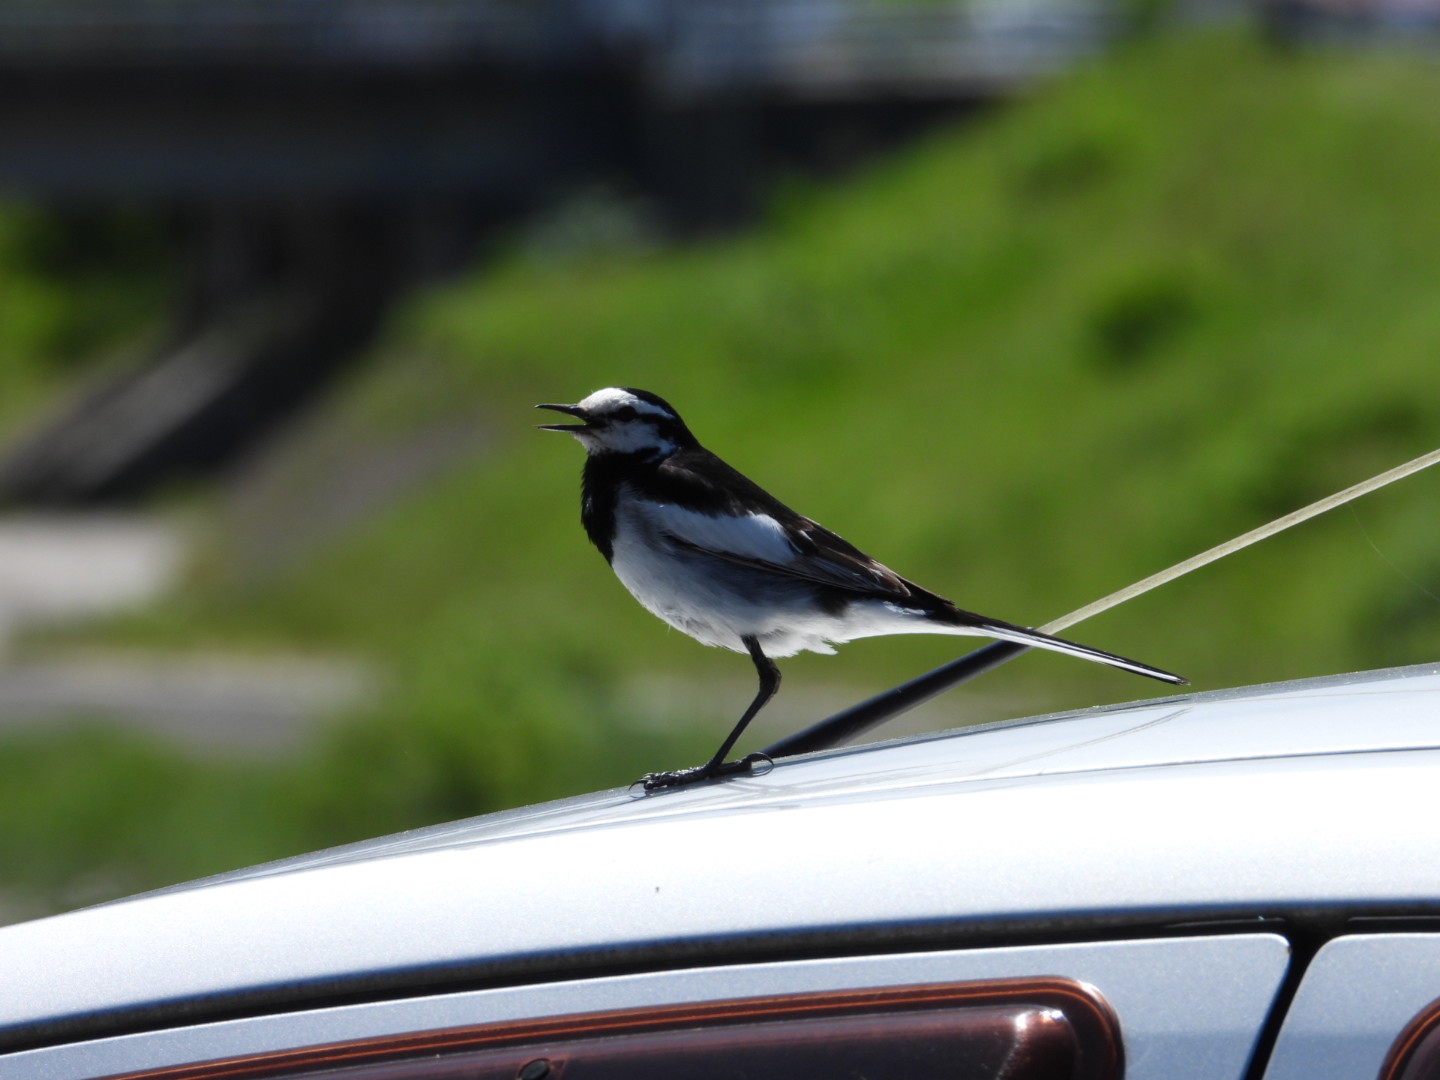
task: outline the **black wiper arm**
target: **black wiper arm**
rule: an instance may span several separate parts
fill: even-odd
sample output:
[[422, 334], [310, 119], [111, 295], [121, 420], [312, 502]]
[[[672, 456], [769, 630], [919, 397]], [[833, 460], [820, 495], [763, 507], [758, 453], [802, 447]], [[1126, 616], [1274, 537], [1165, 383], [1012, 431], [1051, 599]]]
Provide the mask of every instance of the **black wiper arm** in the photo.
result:
[[774, 759], [831, 748], [843, 744], [963, 683], [1029, 651], [1030, 646], [1006, 641], [995, 641], [942, 666], [844, 710], [801, 731], [783, 738], [764, 748], [763, 754]]

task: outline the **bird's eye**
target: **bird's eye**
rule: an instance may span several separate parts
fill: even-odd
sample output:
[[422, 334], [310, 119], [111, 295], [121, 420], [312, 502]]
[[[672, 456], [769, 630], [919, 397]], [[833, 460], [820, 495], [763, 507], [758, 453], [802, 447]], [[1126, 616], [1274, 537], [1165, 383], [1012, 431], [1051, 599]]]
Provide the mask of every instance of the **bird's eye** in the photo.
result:
[[634, 408], [627, 405], [617, 410], [614, 415], [617, 420], [624, 421], [630, 421], [636, 419], [638, 414]]

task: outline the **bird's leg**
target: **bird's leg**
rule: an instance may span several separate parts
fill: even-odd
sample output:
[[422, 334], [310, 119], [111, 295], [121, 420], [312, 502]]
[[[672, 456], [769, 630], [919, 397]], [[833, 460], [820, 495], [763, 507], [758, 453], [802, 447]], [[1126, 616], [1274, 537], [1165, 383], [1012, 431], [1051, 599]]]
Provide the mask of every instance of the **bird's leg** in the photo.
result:
[[725, 759], [750, 722], [771, 699], [779, 689], [781, 677], [778, 667], [763, 651], [757, 638], [751, 634], [740, 639], [745, 644], [757, 671], [759, 682], [757, 694], [713, 757], [705, 765], [679, 771], [647, 774], [640, 782], [646, 792], [685, 785], [713, 777], [748, 772], [757, 761], [766, 760], [764, 755], [751, 755], [739, 761], [726, 763]]
[[710, 761], [703, 767], [708, 775], [714, 775], [722, 766], [727, 755], [753, 718], [771, 699], [779, 689], [781, 677], [778, 667], [763, 651], [756, 637], [748, 635], [742, 638], [755, 666], [759, 679], [759, 687], [756, 695], [740, 719]]

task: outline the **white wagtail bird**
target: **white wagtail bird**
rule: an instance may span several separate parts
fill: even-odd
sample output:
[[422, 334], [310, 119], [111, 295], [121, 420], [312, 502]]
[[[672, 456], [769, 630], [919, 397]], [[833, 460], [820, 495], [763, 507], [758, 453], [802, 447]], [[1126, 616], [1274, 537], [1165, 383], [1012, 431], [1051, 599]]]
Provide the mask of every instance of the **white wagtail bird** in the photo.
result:
[[1179, 685], [1186, 680], [1163, 670], [1017, 625], [971, 613], [905, 579], [817, 523], [793, 511], [698, 443], [676, 411], [660, 397], [642, 390], [612, 387], [595, 392], [577, 404], [544, 404], [537, 407], [568, 414], [581, 422], [539, 426], [573, 435], [588, 452], [582, 483], [582, 525], [625, 587], [648, 611], [701, 643], [750, 654], [759, 677], [759, 691], [714, 756], [702, 767], [644, 777], [645, 790], [676, 786], [711, 777], [749, 771], [762, 754], [726, 764], [725, 758], [748, 724], [777, 691], [781, 676], [773, 660], [803, 651], [834, 653], [832, 645], [883, 634], [930, 633], [990, 637], [1053, 650]]

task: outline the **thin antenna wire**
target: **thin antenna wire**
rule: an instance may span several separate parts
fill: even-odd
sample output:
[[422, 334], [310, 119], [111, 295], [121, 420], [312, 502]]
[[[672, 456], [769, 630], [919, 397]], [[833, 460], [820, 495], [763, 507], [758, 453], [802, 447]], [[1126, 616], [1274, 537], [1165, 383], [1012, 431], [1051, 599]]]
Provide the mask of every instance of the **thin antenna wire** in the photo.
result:
[[[1006, 641], [996, 641], [769, 745], [762, 753], [769, 758], [780, 758], [837, 746], [1029, 650], [1030, 646]], [[1199, 554], [1040, 627], [1042, 631], [1052, 633], [1072, 625], [1286, 529], [1440, 462], [1440, 448], [1427, 454], [1318, 501]]]
[[1359, 497], [1440, 462], [1440, 448], [1369, 479], [1326, 497], [1194, 556], [1039, 627], [1041, 631], [1052, 634], [1145, 593], [1219, 559]]

